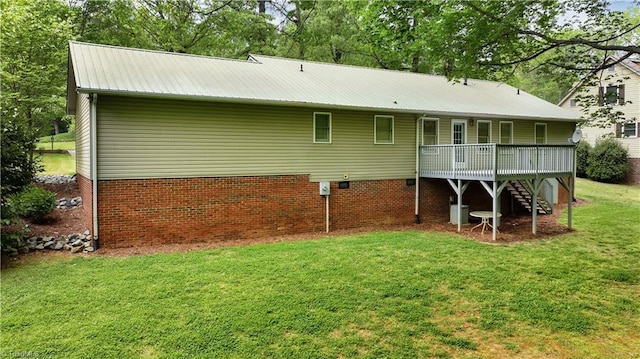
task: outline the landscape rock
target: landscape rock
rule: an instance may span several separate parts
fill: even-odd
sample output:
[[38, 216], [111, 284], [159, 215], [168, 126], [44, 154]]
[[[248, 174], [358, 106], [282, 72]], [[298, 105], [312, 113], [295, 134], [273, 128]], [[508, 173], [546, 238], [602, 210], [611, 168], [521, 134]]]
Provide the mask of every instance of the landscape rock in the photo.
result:
[[26, 246], [22, 246], [18, 248], [18, 253], [23, 254], [25, 254], [29, 252], [29, 247]]
[[71, 253], [77, 253], [83, 251], [84, 248], [82, 247], [74, 247], [71, 249]]
[[53, 240], [51, 240], [46, 242], [45, 241], [44, 246], [46, 248], [52, 248], [55, 243]]
[[80, 197], [68, 198], [64, 197], [58, 200], [57, 201], [57, 206], [55, 206], [59, 209], [69, 209], [81, 206], [82, 204], [82, 198]]
[[82, 240], [78, 239], [77, 240], [70, 244], [74, 247], [82, 246], [84, 242]]
[[85, 250], [83, 251], [88, 252], [93, 252], [94, 250], [94, 248], [90, 246], [83, 249]]
[[57, 241], [53, 248], [55, 250], [59, 250], [63, 248], [64, 247], [64, 243], [59, 241], [58, 243]]
[[43, 246], [45, 245], [41, 243], [39, 244], [37, 244], [35, 248], [37, 250], [42, 250], [46, 247]]
[[73, 183], [77, 181], [75, 175], [43, 175], [41, 176], [37, 176], [36, 179], [37, 182], [48, 184], [60, 184]]

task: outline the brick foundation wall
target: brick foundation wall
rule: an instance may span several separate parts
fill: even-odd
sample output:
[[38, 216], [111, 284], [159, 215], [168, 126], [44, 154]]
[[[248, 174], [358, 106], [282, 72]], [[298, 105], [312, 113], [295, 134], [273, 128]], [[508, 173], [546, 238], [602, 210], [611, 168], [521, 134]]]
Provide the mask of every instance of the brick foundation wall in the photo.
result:
[[[321, 232], [325, 230], [325, 199], [319, 195], [319, 183], [310, 181], [307, 175], [293, 176], [272, 176], [250, 177], [121, 180], [99, 181], [99, 226], [100, 245], [109, 248], [176, 243], [222, 241], [289, 234]], [[349, 189], [339, 189], [337, 182], [331, 182], [330, 209], [330, 226], [332, 230], [391, 224], [411, 224], [414, 220], [415, 186], [407, 185], [405, 179], [399, 180], [361, 181], [349, 182]]]
[[381, 225], [404, 224], [412, 224], [415, 220], [415, 185], [407, 185], [405, 178], [398, 180], [374, 180], [349, 182], [349, 189], [338, 189], [338, 182], [331, 182], [330, 209], [330, 227], [334, 229], [343, 229]]
[[92, 207], [93, 195], [92, 181], [85, 177], [79, 174], [78, 173], [76, 177], [79, 187], [81, 196], [83, 200], [83, 208], [84, 212], [85, 222], [91, 233], [93, 234], [93, 226]]
[[628, 160], [629, 166], [629, 170], [623, 180], [623, 183], [631, 185], [640, 185], [640, 158], [629, 158]]
[[[319, 183], [309, 181], [308, 175], [286, 176], [119, 180], [99, 181], [99, 234], [101, 247], [112, 248], [191, 242], [210, 242], [303, 233], [316, 233], [325, 231], [325, 200], [319, 193]], [[338, 182], [331, 182], [330, 209], [330, 230], [389, 225], [407, 225], [415, 222], [415, 185], [407, 185], [405, 178], [396, 180], [350, 181], [348, 189], [339, 189]], [[449, 221], [449, 196], [456, 196], [445, 179], [420, 179], [420, 220], [424, 223]], [[491, 198], [478, 182], [473, 182], [463, 196], [463, 203], [469, 204], [471, 211], [491, 209]], [[91, 224], [91, 181], [78, 175], [89, 227]], [[510, 211], [510, 200], [505, 191], [502, 197], [502, 213]]]

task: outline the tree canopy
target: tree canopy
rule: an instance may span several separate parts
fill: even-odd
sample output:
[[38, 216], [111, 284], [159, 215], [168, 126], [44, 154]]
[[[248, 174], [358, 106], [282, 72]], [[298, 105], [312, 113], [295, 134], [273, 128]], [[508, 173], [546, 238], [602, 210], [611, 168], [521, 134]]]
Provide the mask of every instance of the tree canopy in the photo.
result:
[[419, 1], [397, 0], [375, 1], [263, 0], [12, 0], [2, 1], [2, 118], [22, 117], [33, 127], [41, 127], [64, 114], [64, 95], [66, 67], [66, 43], [72, 39], [95, 43], [235, 58], [246, 58], [247, 54], [253, 53], [444, 75], [453, 80], [468, 77], [506, 81], [555, 103], [575, 82], [612, 64], [604, 60], [615, 53], [620, 61], [639, 52], [640, 16], [636, 7], [625, 12], [613, 11], [606, 0], [441, 0]]

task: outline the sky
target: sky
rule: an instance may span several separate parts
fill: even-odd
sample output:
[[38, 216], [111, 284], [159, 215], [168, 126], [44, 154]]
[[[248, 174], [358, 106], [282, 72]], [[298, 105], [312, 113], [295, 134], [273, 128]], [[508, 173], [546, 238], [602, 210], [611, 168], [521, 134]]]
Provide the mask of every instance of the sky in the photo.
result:
[[618, 11], [624, 11], [631, 7], [638, 6], [638, 4], [635, 4], [633, 1], [629, 0], [612, 0], [614, 1], [610, 1], [610, 6], [611, 10]]

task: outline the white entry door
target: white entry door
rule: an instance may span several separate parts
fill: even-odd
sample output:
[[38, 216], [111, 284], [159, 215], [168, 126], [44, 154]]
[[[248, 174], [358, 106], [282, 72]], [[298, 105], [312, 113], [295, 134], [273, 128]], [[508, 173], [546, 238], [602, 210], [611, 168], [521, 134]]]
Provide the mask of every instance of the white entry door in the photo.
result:
[[[467, 143], [467, 120], [452, 120], [452, 145], [462, 145]], [[467, 152], [465, 147], [454, 147], [454, 168], [459, 169], [466, 168], [466, 164]]]

